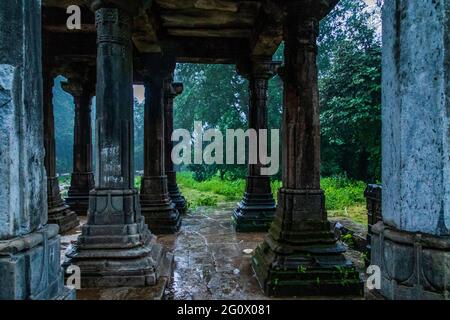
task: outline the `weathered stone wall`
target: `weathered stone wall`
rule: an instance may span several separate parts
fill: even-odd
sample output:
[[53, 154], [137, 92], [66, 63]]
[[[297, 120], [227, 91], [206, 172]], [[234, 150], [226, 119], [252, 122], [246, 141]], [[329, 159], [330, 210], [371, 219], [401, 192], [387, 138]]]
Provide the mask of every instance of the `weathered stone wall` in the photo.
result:
[[44, 158], [42, 116], [41, 34], [40, 8], [41, 4], [39, 0], [3, 1], [0, 7], [0, 239], [7, 239], [26, 234], [34, 231], [46, 224], [47, 219], [45, 172], [43, 162]]
[[44, 162], [41, 53], [41, 0], [11, 0], [2, 2], [0, 6], [0, 276], [0, 299], [74, 299], [74, 291], [64, 288], [62, 269], [60, 263], [60, 239], [57, 225], [47, 225], [47, 204]]
[[381, 271], [381, 295], [389, 299], [447, 299], [450, 286], [450, 196], [450, 182], [449, 115], [450, 109], [448, 76], [450, 72], [448, 51], [450, 44], [448, 37], [450, 0], [426, 0], [420, 1], [398, 0], [388, 0], [384, 2], [383, 23], [383, 65], [382, 138], [383, 180], [382, 208], [383, 220], [372, 226], [371, 264], [379, 266]]
[[411, 232], [421, 232], [433, 235], [450, 235], [450, 131], [449, 120], [450, 110], [449, 91], [450, 57], [449, 53], [450, 45], [449, 31], [450, 1], [446, 0], [426, 1], [386, 0], [384, 5], [383, 22], [383, 110], [382, 149], [383, 163], [383, 205], [382, 210], [385, 223], [398, 229]]

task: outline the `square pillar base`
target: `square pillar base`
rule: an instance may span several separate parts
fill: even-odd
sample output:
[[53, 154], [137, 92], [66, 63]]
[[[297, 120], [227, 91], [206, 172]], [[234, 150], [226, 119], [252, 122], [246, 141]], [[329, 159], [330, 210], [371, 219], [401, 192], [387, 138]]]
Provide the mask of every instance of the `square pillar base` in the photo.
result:
[[57, 177], [50, 177], [47, 179], [48, 203], [48, 224], [57, 224], [59, 227], [59, 233], [65, 233], [73, 229], [79, 225], [79, 221], [77, 216], [75, 212], [71, 211], [69, 207], [63, 200], [60, 194], [59, 182]]
[[93, 173], [89, 172], [87, 173], [72, 173], [71, 181], [71, 185], [68, 191], [68, 196], [65, 200], [66, 203], [70, 208], [73, 211], [79, 216], [86, 216], [88, 211], [89, 205], [89, 195], [90, 191], [94, 189], [94, 180]]
[[176, 184], [170, 184], [169, 182], [168, 186], [168, 190], [169, 196], [171, 200], [174, 204], [176, 209], [177, 209], [180, 214], [184, 214], [186, 213], [188, 209], [186, 200], [179, 189], [178, 185]]
[[239, 203], [237, 208], [233, 211], [232, 218], [234, 227], [237, 232], [266, 232], [269, 230], [274, 218], [276, 210], [276, 205], [271, 193], [265, 194], [257, 194], [245, 193], [243, 200]]
[[[304, 247], [291, 247], [289, 254], [285, 251], [287, 247], [275, 242], [269, 235], [265, 242], [256, 249], [252, 262], [252, 267], [265, 294], [270, 297], [287, 297], [322, 296], [363, 295], [363, 285], [358, 272], [351, 263], [344, 256], [345, 248], [338, 244], [334, 245], [319, 245]], [[276, 251], [283, 246], [284, 252]]]
[[173, 255], [165, 250], [162, 246], [156, 243], [156, 237], [150, 233], [139, 211], [139, 201], [136, 190], [93, 190], [91, 194], [90, 212], [87, 224], [83, 226], [82, 233], [77, 243], [68, 254], [63, 267], [67, 268], [72, 264], [79, 267], [81, 271], [81, 289], [92, 288], [137, 287], [153, 286], [157, 284], [161, 275], [171, 273], [173, 260]]
[[253, 269], [260, 284], [266, 295], [279, 297], [322, 296], [351, 295], [363, 296], [363, 285], [358, 272], [351, 262], [344, 257], [346, 249], [337, 239], [335, 235], [331, 230], [331, 226], [326, 217], [326, 212], [324, 208], [324, 196], [322, 190], [305, 190], [281, 189], [279, 194], [278, 211], [270, 230], [263, 243], [256, 249], [252, 262]]
[[140, 203], [141, 207], [141, 211], [146, 223], [151, 231], [156, 234], [172, 234], [178, 232], [181, 226], [181, 215], [175, 207], [175, 205], [170, 199], [167, 188], [167, 176], [147, 177], [143, 176], [141, 184]]
[[48, 215], [48, 223], [55, 224], [59, 226], [59, 233], [63, 234], [75, 228], [79, 225], [79, 220], [75, 212], [71, 211], [69, 207], [65, 203], [61, 203], [60, 207], [49, 208]]
[[379, 266], [381, 271], [381, 289], [377, 292], [387, 299], [396, 300], [450, 300], [450, 237], [440, 237], [424, 234], [401, 231], [380, 222], [372, 226], [371, 264]]
[[54, 225], [48, 225], [43, 228], [33, 233], [8, 240], [0, 241], [0, 288], [0, 300], [71, 300], [75, 299], [75, 291], [64, 287], [64, 278], [63, 271], [60, 265], [60, 237], [58, 234], [58, 226]]
[[77, 216], [87, 216], [88, 209], [89, 205], [89, 192], [88, 192], [84, 194], [74, 194], [69, 191], [68, 197], [65, 200], [66, 203], [70, 208]]

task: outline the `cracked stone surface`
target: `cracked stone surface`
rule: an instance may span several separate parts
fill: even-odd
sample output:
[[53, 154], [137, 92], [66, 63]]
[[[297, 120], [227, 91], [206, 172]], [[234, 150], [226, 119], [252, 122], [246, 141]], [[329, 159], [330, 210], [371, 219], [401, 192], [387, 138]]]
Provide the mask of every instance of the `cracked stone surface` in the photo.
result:
[[[251, 258], [254, 250], [263, 240], [265, 233], [236, 233], [232, 225], [231, 214], [237, 203], [221, 203], [218, 208], [201, 207], [183, 216], [183, 224], [181, 230], [175, 235], [160, 235], [157, 240], [175, 254], [175, 263], [173, 277], [171, 283], [167, 289], [165, 299], [184, 300], [220, 300], [224, 299], [239, 300], [267, 299], [261, 290], [251, 268]], [[100, 299], [145, 299], [149, 296], [144, 289], [141, 296], [135, 291], [126, 292], [125, 288], [118, 292], [106, 292], [101, 296], [97, 295], [88, 295], [82, 298]], [[79, 228], [68, 235], [63, 236], [62, 243], [62, 256], [71, 243], [75, 242], [79, 232]], [[349, 249], [347, 257], [359, 266], [363, 266], [360, 253]], [[82, 218], [81, 224], [86, 221]], [[342, 299], [347, 297], [336, 297]]]

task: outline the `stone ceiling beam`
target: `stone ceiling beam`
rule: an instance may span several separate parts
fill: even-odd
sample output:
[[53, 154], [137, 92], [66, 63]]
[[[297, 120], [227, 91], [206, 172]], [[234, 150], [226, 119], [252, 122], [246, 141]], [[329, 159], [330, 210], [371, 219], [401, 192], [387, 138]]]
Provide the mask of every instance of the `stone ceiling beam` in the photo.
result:
[[250, 41], [251, 55], [258, 56], [272, 56], [276, 51], [283, 39], [283, 33], [282, 28], [284, 16], [283, 11], [281, 6], [276, 4], [273, 1], [269, 0], [264, 2], [264, 4], [257, 19], [253, 29]]
[[248, 43], [247, 39], [234, 39], [212, 38], [190, 37], [171, 37], [166, 40], [165, 47], [176, 55], [177, 61], [179, 63], [215, 63], [232, 64], [236, 63], [238, 57], [242, 55], [242, 52], [248, 52]]

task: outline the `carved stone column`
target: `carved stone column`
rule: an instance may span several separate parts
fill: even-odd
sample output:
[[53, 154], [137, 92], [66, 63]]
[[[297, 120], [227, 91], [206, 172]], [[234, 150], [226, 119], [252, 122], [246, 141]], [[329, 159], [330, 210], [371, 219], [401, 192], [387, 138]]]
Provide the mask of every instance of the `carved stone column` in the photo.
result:
[[71, 263], [78, 265], [81, 270], [82, 288], [109, 287], [139, 287], [155, 285], [161, 275], [165, 274], [173, 259], [156, 241], [156, 237], [150, 233], [140, 210], [138, 194], [134, 186], [133, 153], [133, 93], [132, 89], [133, 67], [131, 33], [132, 17], [135, 1], [129, 2], [122, 8], [113, 7], [109, 1], [95, 1], [92, 6], [96, 16], [98, 54], [97, 58], [96, 117], [96, 136], [95, 151], [97, 156], [96, 167], [95, 188], [90, 194], [88, 220], [74, 249], [68, 255], [67, 266]]
[[164, 82], [165, 89], [164, 94], [165, 126], [164, 130], [165, 136], [165, 168], [167, 177], [169, 197], [175, 205], [176, 209], [181, 213], [185, 213], [187, 209], [187, 204], [185, 199], [181, 193], [177, 184], [176, 177], [176, 170], [175, 172], [171, 156], [173, 145], [171, 138], [173, 130], [173, 110], [174, 98], [182, 93], [184, 88], [182, 83], [172, 83], [172, 76]]
[[89, 198], [89, 194], [90, 190], [94, 189], [94, 179], [92, 167], [92, 138], [91, 115], [92, 98], [95, 94], [95, 75], [88, 71], [90, 70], [85, 70], [84, 74], [75, 75], [74, 77], [70, 77], [68, 82], [62, 84], [63, 89], [74, 97], [75, 107], [74, 135], [73, 158], [73, 170], [71, 180], [71, 185], [68, 192], [68, 198], [66, 198], [66, 202], [77, 215], [86, 215], [88, 210]]
[[318, 34], [320, 7], [324, 2], [297, 1], [289, 3], [284, 27], [285, 53], [284, 84], [284, 108], [282, 128], [283, 132], [283, 186], [280, 190], [276, 217], [263, 244], [257, 248], [252, 263], [260, 284], [267, 295], [274, 296], [330, 295], [359, 294], [362, 288], [358, 273], [349, 261], [344, 257], [345, 247], [337, 241], [327, 217], [324, 193], [320, 188], [320, 139], [318, 77], [316, 63], [317, 49], [316, 40]]
[[181, 223], [181, 218], [179, 213], [169, 196], [168, 189], [168, 184], [165, 168], [164, 101], [164, 80], [170, 75], [173, 70], [174, 66], [169, 66], [167, 61], [159, 54], [150, 54], [145, 56], [144, 61], [145, 65], [144, 76], [145, 95], [144, 142], [144, 174], [141, 185], [140, 200], [143, 215], [150, 229], [157, 234], [162, 234], [173, 233], [179, 230]]
[[380, 267], [381, 281], [379, 290], [371, 291], [369, 296], [386, 299], [399, 300], [450, 300], [450, 99], [449, 66], [450, 34], [448, 19], [449, 0], [442, 1], [437, 5], [431, 1], [397, 1], [384, 1], [383, 12], [383, 55], [382, 104], [382, 221], [372, 226], [371, 255], [371, 264]]
[[[246, 190], [243, 199], [233, 213], [233, 221], [237, 231], [244, 232], [267, 231], [272, 223], [275, 214], [276, 206], [271, 189], [270, 177], [261, 175], [262, 164], [249, 164], [248, 169], [248, 175], [246, 181]], [[251, 61], [251, 67], [248, 74], [244, 75], [249, 79], [249, 89], [250, 97], [248, 117], [249, 119], [249, 128], [257, 131], [261, 129], [267, 129], [267, 98], [268, 80], [273, 76], [281, 63], [272, 62], [270, 58], [264, 57], [253, 57]]]
[[53, 299], [58, 300], [75, 298], [75, 291], [64, 287], [62, 269], [60, 265], [60, 238], [57, 225], [47, 223], [47, 208], [46, 175], [44, 167], [43, 119], [41, 39], [41, 0], [29, 0], [27, 1], [3, 1], [0, 10], [0, 300], [36, 300]]
[[44, 136], [45, 158], [45, 165], [47, 176], [47, 189], [48, 217], [49, 223], [59, 225], [60, 229], [60, 233], [64, 233], [74, 228], [80, 224], [76, 215], [66, 204], [62, 198], [60, 192], [60, 188], [56, 171], [55, 129], [54, 124], [53, 101], [53, 94], [54, 74], [49, 70], [44, 70], [43, 78], [44, 84], [43, 82], [44, 122]]

